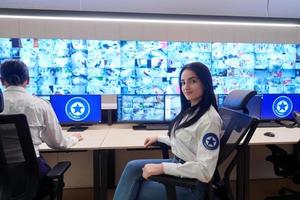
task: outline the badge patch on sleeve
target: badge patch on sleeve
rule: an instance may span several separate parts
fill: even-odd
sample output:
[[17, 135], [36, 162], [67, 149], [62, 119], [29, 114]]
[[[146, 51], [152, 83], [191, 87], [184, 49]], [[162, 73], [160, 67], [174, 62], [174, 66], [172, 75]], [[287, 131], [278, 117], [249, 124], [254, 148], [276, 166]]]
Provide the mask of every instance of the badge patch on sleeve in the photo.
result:
[[202, 142], [205, 148], [209, 150], [214, 150], [218, 148], [219, 144], [219, 140], [217, 136], [215, 135], [217, 134], [212, 133], [208, 133], [204, 135]]

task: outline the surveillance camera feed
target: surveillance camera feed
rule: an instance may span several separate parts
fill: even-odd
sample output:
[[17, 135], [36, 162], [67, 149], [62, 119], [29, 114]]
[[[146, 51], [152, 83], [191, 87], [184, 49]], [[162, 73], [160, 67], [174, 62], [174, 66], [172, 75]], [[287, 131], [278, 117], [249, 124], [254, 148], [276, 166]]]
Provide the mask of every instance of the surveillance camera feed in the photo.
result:
[[179, 113], [181, 109], [180, 102], [180, 97], [178, 94], [172, 95], [163, 95], [159, 94], [157, 95], [141, 94], [135, 95], [127, 94], [117, 95], [117, 103], [118, 115], [117, 120], [120, 122], [162, 122], [167, 122], [172, 120]]
[[[126, 95], [134, 101], [144, 100], [146, 102], [151, 101], [151, 95], [163, 95], [164, 101], [160, 104], [154, 105], [159, 107], [156, 112], [165, 113], [160, 116], [148, 109], [149, 114], [145, 117], [152, 120], [171, 119], [175, 116], [174, 112], [180, 112], [178, 108], [170, 109], [169, 105], [175, 105], [171, 100], [179, 104], [178, 97], [172, 97], [179, 94], [178, 75], [183, 65], [190, 62], [200, 61], [209, 67], [213, 78], [214, 89], [216, 94], [226, 94], [235, 89], [254, 89], [260, 94], [277, 94], [300, 93], [300, 44], [245, 43], [186, 42], [164, 41], [140, 41], [106, 40], [41, 39], [24, 38], [0, 38], [0, 62], [10, 58], [22, 60], [28, 65], [30, 73], [30, 83], [27, 89], [30, 93], [41, 96], [57, 94], [70, 94], [74, 95], [85, 94], [98, 94], [103, 95], [107, 94]], [[147, 106], [141, 106], [131, 110], [123, 109], [123, 119], [140, 119]]]
[[118, 121], [128, 121], [126, 122], [134, 121], [138, 121], [142, 122], [147, 121], [154, 121], [158, 122], [160, 121], [164, 121], [164, 106], [165, 108], [164, 99], [164, 95], [118, 95], [117, 101], [118, 103]]

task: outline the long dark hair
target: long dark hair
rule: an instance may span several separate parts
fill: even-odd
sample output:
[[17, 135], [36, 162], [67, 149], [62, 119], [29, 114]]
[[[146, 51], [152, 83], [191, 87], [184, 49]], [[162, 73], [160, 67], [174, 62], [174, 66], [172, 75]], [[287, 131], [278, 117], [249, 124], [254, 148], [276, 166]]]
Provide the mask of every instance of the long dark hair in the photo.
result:
[[27, 80], [29, 80], [29, 72], [27, 67], [26, 64], [19, 60], [5, 60], [1, 65], [1, 79], [5, 81], [10, 85], [12, 85], [16, 86], [21, 85]]
[[[199, 62], [194, 62], [192, 63], [186, 64], [181, 70], [179, 76], [180, 95], [181, 103], [181, 111], [174, 119], [170, 124], [169, 129], [168, 135], [171, 136], [170, 135], [173, 128], [174, 127], [176, 131], [178, 129], [187, 127], [192, 125], [193, 124], [209, 109], [212, 104], [217, 111], [218, 109], [216, 99], [213, 88], [212, 77], [210, 72], [208, 68], [203, 64]], [[181, 81], [182, 73], [186, 70], [190, 70], [194, 72], [199, 80], [200, 80], [203, 86], [203, 95], [201, 101], [197, 104], [193, 106], [191, 106], [191, 104], [185, 97], [182, 91], [182, 85]], [[180, 123], [184, 116], [188, 115], [186, 114], [192, 114], [193, 117], [186, 121], [180, 124]]]

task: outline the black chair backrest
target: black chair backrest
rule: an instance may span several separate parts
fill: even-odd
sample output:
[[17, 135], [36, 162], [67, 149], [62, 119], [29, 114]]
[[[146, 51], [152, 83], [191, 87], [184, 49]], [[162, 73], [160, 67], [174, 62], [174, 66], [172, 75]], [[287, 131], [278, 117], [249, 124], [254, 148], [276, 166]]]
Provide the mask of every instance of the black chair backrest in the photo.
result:
[[223, 106], [229, 108], [233, 110], [239, 110], [244, 112], [245, 113], [249, 114], [249, 109], [248, 111], [247, 105], [250, 99], [257, 94], [257, 92], [253, 90], [233, 90], [233, 91], [229, 93], [226, 97], [224, 101]]
[[224, 163], [228, 163], [224, 173], [222, 180], [217, 169], [212, 183], [215, 187], [216, 193], [222, 199], [234, 199], [231, 187], [230, 181], [230, 177], [231, 173], [236, 165], [237, 165], [239, 156], [241, 156], [242, 150], [246, 148], [259, 122], [259, 120], [247, 114], [238, 111], [223, 107], [219, 109], [219, 113], [223, 121], [224, 125], [224, 129], [220, 144], [220, 149], [218, 161], [217, 168]]
[[234, 150], [239, 148], [243, 148], [243, 146], [248, 145], [249, 142], [256, 128], [258, 123], [258, 119], [252, 117], [247, 114], [239, 112], [238, 111], [223, 107], [219, 109], [219, 113], [223, 121], [225, 129], [223, 132], [223, 135], [221, 139], [220, 153], [219, 155], [218, 164], [222, 163]]
[[13, 115], [0, 115], [0, 200], [14, 200], [12, 199], [24, 200], [33, 199], [36, 193], [37, 187], [38, 186], [39, 170], [35, 152], [33, 145], [31, 136], [26, 117], [24, 114], [17, 114]]
[[4, 107], [4, 103], [3, 94], [1, 88], [0, 89], [0, 113], [3, 111]]

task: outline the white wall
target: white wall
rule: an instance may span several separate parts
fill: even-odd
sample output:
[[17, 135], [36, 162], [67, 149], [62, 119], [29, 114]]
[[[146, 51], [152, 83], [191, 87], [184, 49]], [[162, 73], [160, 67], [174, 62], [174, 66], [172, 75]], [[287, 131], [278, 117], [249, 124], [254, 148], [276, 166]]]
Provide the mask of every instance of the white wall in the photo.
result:
[[35, 38], [54, 38], [77, 39], [95, 39], [100, 40], [104, 39], [115, 40], [156, 40], [179, 41], [192, 41], [215, 42], [258, 42], [291, 43], [300, 43], [300, 28], [298, 27], [289, 28], [283, 27], [270, 27], [236, 26], [196, 25], [172, 24], [159, 24], [120, 22], [99, 22], [77, 21], [52, 20], [16, 19], [0, 19], [0, 37]]

